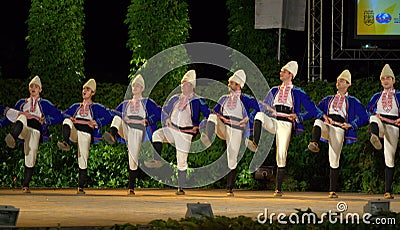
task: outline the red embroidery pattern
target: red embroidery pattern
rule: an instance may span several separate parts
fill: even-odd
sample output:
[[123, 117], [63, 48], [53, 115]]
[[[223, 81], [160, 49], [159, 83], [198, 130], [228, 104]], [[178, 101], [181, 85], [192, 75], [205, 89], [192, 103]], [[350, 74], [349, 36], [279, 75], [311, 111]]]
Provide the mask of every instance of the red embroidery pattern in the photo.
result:
[[185, 110], [187, 106], [189, 103], [189, 99], [190, 99], [192, 95], [186, 96], [182, 94], [180, 96], [178, 107], [179, 110], [181, 111]]
[[228, 99], [227, 105], [230, 110], [234, 110], [236, 108], [237, 104], [237, 100], [239, 97], [241, 93], [241, 90], [237, 90], [237, 91], [231, 93]]
[[31, 103], [30, 112], [35, 112], [36, 110], [36, 106], [39, 98], [38, 97], [35, 101], [35, 98], [31, 97]]
[[393, 90], [395, 89], [391, 89], [389, 90], [384, 90], [382, 97], [382, 105], [383, 109], [387, 112], [390, 112], [392, 108], [393, 104], [393, 96], [395, 91]]
[[81, 106], [79, 110], [79, 115], [83, 117], [87, 117], [89, 113], [90, 107], [90, 105], [93, 103], [86, 103], [88, 104], [81, 103]]
[[140, 98], [133, 98], [130, 106], [130, 112], [133, 114], [138, 114], [140, 110], [141, 98], [142, 100], [141, 96]]
[[287, 84], [286, 86], [283, 85], [279, 86], [278, 102], [281, 103], [285, 103], [287, 101], [288, 95], [292, 87], [292, 85], [291, 84]]
[[342, 96], [338, 93], [337, 95], [336, 93], [333, 103], [333, 109], [337, 112], [342, 110], [343, 104], [345, 100], [346, 96]]

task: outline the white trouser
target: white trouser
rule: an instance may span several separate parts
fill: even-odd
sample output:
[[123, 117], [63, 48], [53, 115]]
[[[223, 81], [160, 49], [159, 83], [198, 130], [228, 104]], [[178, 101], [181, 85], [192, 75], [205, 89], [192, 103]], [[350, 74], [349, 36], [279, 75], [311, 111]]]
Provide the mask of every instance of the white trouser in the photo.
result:
[[17, 119], [17, 121], [18, 121], [22, 122], [23, 126], [23, 127], [22, 131], [18, 137], [19, 138], [24, 140], [24, 145], [25, 165], [28, 167], [34, 167], [36, 161], [38, 150], [40, 138], [41, 135], [39, 131], [33, 128], [27, 126], [27, 119], [25, 115], [19, 115]]
[[370, 117], [370, 123], [374, 122], [378, 124], [379, 132], [379, 136], [380, 138], [384, 138], [384, 143], [383, 147], [384, 149], [384, 153], [385, 163], [387, 167], [394, 167], [395, 157], [399, 136], [399, 127], [392, 125], [384, 123], [376, 116], [375, 115]]
[[88, 160], [89, 153], [91, 141], [91, 134], [90, 134], [86, 132], [80, 131], [76, 129], [72, 121], [68, 118], [63, 120], [63, 125], [67, 125], [69, 126], [71, 131], [70, 134], [70, 140], [73, 142], [78, 143], [78, 164], [80, 169], [86, 169]]
[[226, 140], [227, 148], [227, 152], [228, 168], [232, 170], [236, 168], [237, 166], [237, 162], [238, 154], [240, 149], [240, 145], [242, 140], [243, 131], [224, 124], [221, 119], [220, 120], [216, 114], [210, 114], [208, 120], [208, 122], [212, 122], [214, 123], [216, 128], [215, 128], [217, 136], [222, 140]]
[[314, 123], [314, 126], [319, 126], [321, 129], [321, 137], [324, 139], [328, 140], [329, 144], [329, 152], [328, 150], [329, 157], [330, 167], [334, 169], [338, 168], [339, 167], [340, 155], [342, 150], [344, 139], [345, 134], [345, 130], [341, 128], [334, 126], [333, 125], [324, 123], [321, 119], [316, 119]]
[[292, 122], [284, 121], [273, 118], [268, 116], [262, 112], [258, 112], [254, 118], [262, 122], [262, 127], [272, 134], [276, 134], [276, 161], [278, 167], [286, 167], [287, 151], [289, 146], [292, 130], [292, 126], [293, 126]]
[[177, 166], [178, 170], [183, 171], [187, 169], [188, 167], [187, 160], [191, 145], [192, 137], [192, 135], [181, 132], [178, 130], [174, 128], [168, 127], [164, 127], [160, 129], [159, 129], [153, 133], [152, 140], [154, 142], [161, 142], [174, 144], [176, 149]]
[[138, 166], [138, 158], [143, 136], [143, 130], [141, 130], [129, 127], [126, 123], [122, 121], [121, 117], [117, 116], [114, 116], [111, 126], [117, 128], [118, 132], [119, 135], [125, 140], [127, 144], [128, 152], [129, 166], [130, 170], [137, 170]]

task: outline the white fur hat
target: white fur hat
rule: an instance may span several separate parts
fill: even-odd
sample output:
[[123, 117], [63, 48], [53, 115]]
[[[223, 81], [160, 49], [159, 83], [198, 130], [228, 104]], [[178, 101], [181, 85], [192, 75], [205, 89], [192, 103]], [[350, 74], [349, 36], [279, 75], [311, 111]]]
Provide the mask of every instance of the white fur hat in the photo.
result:
[[30, 86], [33, 84], [35, 84], [39, 86], [41, 89], [42, 87], [41, 81], [39, 77], [39, 76], [36, 75], [30, 82], [29, 85]]
[[293, 74], [293, 79], [294, 79], [297, 73], [298, 69], [298, 63], [295, 61], [291, 61], [286, 64], [286, 65], [281, 68], [281, 72], [282, 71], [286, 70]]
[[385, 64], [385, 65], [382, 70], [381, 72], [380, 79], [382, 79], [382, 77], [387, 76], [392, 76], [390, 77], [395, 78], [394, 75], [394, 74], [392, 70], [389, 65], [390, 64]]
[[196, 85], [196, 75], [195, 70], [191, 70], [187, 71], [181, 81], [182, 84], [185, 81], [190, 82], [193, 86], [195, 89]]
[[351, 72], [350, 74], [349, 70], [345, 69], [338, 77], [337, 80], [342, 79], [346, 80], [351, 86]]
[[144, 91], [145, 87], [145, 83], [143, 78], [141, 74], [139, 74], [132, 80], [131, 84], [132, 82], [132, 87], [133, 85], [133, 84], [137, 84], [141, 86], [143, 89]]
[[83, 87], [87, 87], [91, 89], [92, 89], [93, 92], [96, 92], [96, 81], [93, 79], [89, 79], [83, 86]]
[[243, 88], [246, 81], [246, 75], [244, 71], [245, 70], [239, 69], [241, 70], [237, 70], [229, 79], [229, 81], [233, 81], [237, 83], [242, 87], [240, 88]]

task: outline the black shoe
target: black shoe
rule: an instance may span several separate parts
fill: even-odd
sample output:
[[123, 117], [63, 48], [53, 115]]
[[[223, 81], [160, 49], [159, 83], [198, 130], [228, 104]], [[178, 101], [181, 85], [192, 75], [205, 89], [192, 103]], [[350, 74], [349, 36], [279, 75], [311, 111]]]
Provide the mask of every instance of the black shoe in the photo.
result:
[[273, 196], [276, 197], [282, 197], [282, 195], [283, 195], [281, 191], [277, 190], [275, 190]]
[[130, 196], [134, 196], [135, 194], [134, 190], [132, 189], [128, 189], [127, 195]]
[[382, 143], [380, 141], [379, 137], [377, 135], [373, 134], [371, 134], [370, 141], [374, 148], [378, 150], [381, 150], [382, 148]]
[[24, 194], [28, 194], [31, 193], [30, 188], [28, 187], [24, 187], [23, 186], [22, 191]]
[[83, 188], [78, 188], [77, 193], [77, 195], [85, 195], [85, 192]]
[[329, 192], [329, 193], [328, 197], [331, 198], [338, 198], [338, 195], [333, 191]]
[[58, 141], [57, 144], [58, 148], [63, 151], [70, 151], [70, 147], [68, 143], [64, 141]]
[[148, 168], [159, 168], [163, 167], [163, 162], [159, 160], [156, 160], [152, 159], [154, 160], [144, 161], [144, 165]]
[[9, 148], [14, 149], [16, 145], [16, 142], [13, 136], [10, 133], [6, 135], [5, 140], [6, 143]]
[[112, 145], [115, 143], [115, 137], [110, 133], [106, 131], [103, 136], [104, 136], [105, 141], [109, 144]]
[[308, 146], [308, 149], [313, 152], [316, 153], [318, 153], [320, 150], [319, 146], [317, 142], [310, 142]]
[[384, 199], [394, 199], [394, 197], [390, 192], [386, 192], [384, 195]]
[[233, 190], [232, 189], [228, 189], [227, 192], [227, 196], [232, 197], [234, 196]]
[[247, 138], [245, 140], [245, 145], [249, 150], [253, 152], [257, 152], [258, 148], [258, 146], [254, 141]]
[[200, 139], [201, 141], [207, 148], [211, 146], [211, 142], [207, 135], [204, 133], [202, 133]]
[[185, 195], [185, 192], [182, 188], [178, 188], [177, 192], [176, 190], [176, 195]]

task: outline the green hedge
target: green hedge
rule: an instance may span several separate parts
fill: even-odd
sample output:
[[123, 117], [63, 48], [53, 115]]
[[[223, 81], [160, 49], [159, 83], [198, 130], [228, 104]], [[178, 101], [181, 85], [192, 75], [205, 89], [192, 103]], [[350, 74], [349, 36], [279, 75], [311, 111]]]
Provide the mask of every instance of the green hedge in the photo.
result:
[[[360, 128], [359, 135], [359, 141], [355, 144], [344, 146], [340, 162], [340, 187], [341, 191], [382, 193], [384, 185], [384, 167], [383, 152], [374, 150], [369, 141], [368, 126]], [[307, 150], [307, 145], [311, 138], [311, 132], [313, 120], [305, 121], [305, 134], [293, 136], [289, 147], [287, 163], [287, 176], [283, 187], [284, 191], [327, 191], [329, 183], [328, 145], [323, 145], [320, 153], [313, 153]], [[56, 141], [61, 139], [61, 125], [51, 126], [51, 142], [41, 144], [32, 182], [32, 187], [40, 187], [63, 188], [76, 186], [78, 169], [76, 155], [76, 149], [74, 145], [71, 151], [66, 153], [57, 149]], [[112, 147], [104, 142], [91, 146], [89, 160], [89, 187], [96, 188], [124, 188], [127, 184], [128, 159], [126, 146], [120, 143]], [[0, 187], [20, 187], [23, 174], [24, 161], [22, 149], [22, 144], [18, 144], [16, 149], [10, 151], [2, 140], [12, 127], [8, 126], [0, 129], [0, 172]], [[238, 166], [238, 177], [235, 187], [245, 189], [274, 189], [274, 181], [263, 182], [254, 180], [253, 176], [248, 170], [253, 154], [247, 150]], [[98, 88], [95, 100], [110, 108], [115, 108], [123, 99], [127, 86], [118, 84], [98, 83]], [[3, 89], [0, 93], [5, 105], [13, 105], [19, 98], [28, 96], [28, 81], [0, 79]], [[224, 152], [225, 143], [217, 138], [215, 143], [205, 151], [189, 155], [189, 167], [197, 167], [209, 164], [219, 157]], [[350, 88], [350, 94], [356, 96], [365, 105], [373, 94], [382, 89], [378, 81], [367, 78], [360, 80], [356, 80]], [[315, 102], [319, 102], [323, 97], [336, 92], [334, 83], [324, 82], [307, 83], [303, 82], [294, 82], [307, 92]], [[73, 91], [64, 91], [49, 99], [62, 110], [74, 103], [80, 101], [80, 89], [78, 88]], [[143, 188], [152, 187], [165, 187], [142, 172], [139, 175], [138, 186]], [[175, 162], [175, 149], [170, 145], [165, 145], [162, 155], [168, 161]], [[275, 146], [273, 145], [264, 164], [269, 165], [275, 165]], [[396, 193], [400, 192], [400, 182], [396, 179], [399, 174], [397, 167], [392, 191]], [[227, 180], [223, 179], [206, 187], [210, 188], [224, 188]], [[158, 98], [159, 104], [164, 100]], [[102, 132], [110, 128], [106, 127]], [[399, 163], [396, 157], [396, 165]]]
[[[218, 216], [214, 218], [209, 217], [199, 218], [189, 217], [176, 220], [170, 218], [166, 220], [154, 220], [146, 225], [139, 224], [135, 225], [128, 224], [122, 225], [115, 225], [109, 229], [120, 230], [153, 229], [189, 229], [193, 230], [202, 229], [200, 230], [208, 229], [212, 230], [223, 229], [237, 230], [248, 229], [302, 229], [352, 229], [350, 230], [358, 229], [362, 230], [367, 229], [399, 229], [400, 225], [400, 217], [399, 213], [389, 212], [382, 212], [378, 213], [369, 219], [370, 223], [365, 223], [360, 219], [358, 224], [356, 220], [348, 219], [349, 223], [345, 223], [346, 219], [341, 223], [339, 218], [334, 221], [330, 220], [326, 217], [322, 220], [318, 217], [318, 215], [309, 208], [306, 210], [297, 209], [297, 216], [300, 217], [300, 222], [303, 214], [314, 214], [316, 217], [316, 224], [311, 224], [312, 220], [306, 216], [304, 219], [304, 224], [291, 224], [290, 221], [295, 221], [295, 218], [290, 218], [287, 216], [279, 221], [275, 220], [271, 221], [269, 219], [263, 224], [249, 217], [242, 216], [234, 217]], [[384, 218], [389, 221], [394, 222], [393, 224], [388, 224], [384, 225], [374, 224], [372, 219], [375, 217]], [[286, 222], [288, 224], [283, 224], [282, 222]]]

